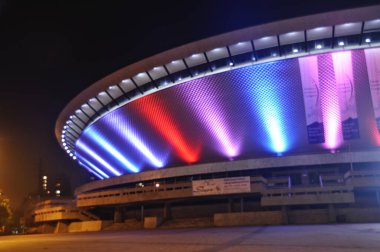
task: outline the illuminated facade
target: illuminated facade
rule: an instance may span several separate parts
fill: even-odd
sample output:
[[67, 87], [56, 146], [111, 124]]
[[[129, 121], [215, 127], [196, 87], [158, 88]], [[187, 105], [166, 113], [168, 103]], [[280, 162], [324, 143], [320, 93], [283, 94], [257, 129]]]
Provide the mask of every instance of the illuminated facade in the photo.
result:
[[[76, 157], [100, 178], [106, 178], [123, 174], [140, 172], [146, 170], [190, 164], [246, 158], [346, 151], [350, 145], [351, 150], [365, 150], [378, 149], [380, 145], [380, 137], [371, 100], [366, 97], [371, 92], [366, 65], [366, 53], [380, 59], [380, 49], [373, 48], [349, 50], [294, 58], [248, 66], [188, 81], [183, 83], [140, 98], [108, 113], [85, 129], [76, 142]], [[305, 94], [311, 94], [303, 92], [303, 75], [316, 75], [315, 86], [317, 108], [313, 112], [322, 115], [320, 143], [309, 143], [313, 137], [307, 134], [305, 103]], [[348, 110], [353, 110], [357, 119], [355, 124], [346, 125], [342, 115]], [[350, 97], [345, 97], [345, 87], [350, 93]]]
[[[326, 184], [321, 175], [310, 175], [310, 181], [305, 184], [304, 179], [317, 166], [322, 175], [325, 168], [331, 173], [341, 173], [345, 181], [349, 176], [343, 174], [357, 167], [380, 164], [380, 88], [380, 5], [292, 19], [236, 31], [189, 44], [152, 57], [124, 68], [99, 81], [76, 97], [64, 110], [57, 121], [56, 134], [63, 149], [83, 167], [103, 181], [96, 181], [77, 189], [77, 196], [97, 190], [148, 185], [161, 189], [163, 184], [173, 180], [192, 181], [198, 178], [230, 177], [229, 173], [254, 171], [255, 176], [267, 176], [267, 171], [280, 168], [282, 174], [295, 169], [299, 174], [285, 183], [288, 189], [295, 185]], [[334, 203], [351, 203], [354, 197], [351, 190], [348, 198], [344, 201]], [[97, 195], [89, 197], [84, 196], [77, 199], [89, 200]], [[120, 192], [108, 195], [125, 195]], [[310, 201], [303, 204], [318, 204]], [[266, 189], [272, 185], [266, 182]], [[335, 201], [322, 201], [327, 204]], [[124, 203], [116, 200], [114, 204]]]

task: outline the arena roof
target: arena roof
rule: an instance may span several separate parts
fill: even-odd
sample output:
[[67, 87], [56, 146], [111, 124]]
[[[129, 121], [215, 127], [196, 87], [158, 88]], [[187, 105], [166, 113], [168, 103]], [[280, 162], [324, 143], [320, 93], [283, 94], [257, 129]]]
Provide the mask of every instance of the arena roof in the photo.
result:
[[[86, 138], [85, 130], [98, 139], [110, 137], [95, 126], [110, 120], [109, 124], [113, 124], [112, 116], [125, 108], [134, 107], [135, 111], [129, 113], [137, 113], [141, 116], [143, 112], [161, 106], [160, 102], [147, 95], [161, 91], [157, 94], [163, 96], [164, 89], [169, 98], [172, 87], [182, 83], [181, 88], [195, 95], [213, 95], [210, 90], [199, 90], [206, 87], [202, 80], [224, 82], [224, 89], [229, 85], [223, 78], [233, 78], [235, 83], [238, 78], [254, 78], [259, 82], [260, 76], [255, 76], [255, 72], [267, 72], [285, 77], [288, 71], [299, 71], [297, 67], [289, 68], [281, 66], [296, 64], [297, 60], [288, 59], [316, 55], [323, 61], [323, 53], [334, 51], [345, 51], [351, 49], [377, 47], [380, 24], [380, 5], [362, 8], [332, 12], [286, 20], [235, 31], [185, 45], [151, 57], [121, 69], [90, 86], [68, 104], [59, 117], [56, 126], [56, 135], [61, 144], [74, 159], [79, 154], [82, 162], [90, 157], [75, 149], [79, 146], [82, 151], [87, 148], [83, 142]], [[253, 106], [261, 111], [254, 112], [254, 116], [263, 115], [256, 120], [269, 124], [265, 126], [256, 125], [252, 128], [257, 132], [263, 131], [263, 127], [277, 127], [281, 131], [285, 130], [275, 123], [271, 115], [275, 103], [266, 100], [289, 100], [284, 104], [276, 104], [286, 110], [281, 113], [281, 123], [287, 124], [288, 129], [295, 134], [305, 125], [303, 108], [301, 81], [300, 77], [282, 82], [277, 78], [268, 77], [264, 86], [277, 81], [277, 91], [281, 96], [271, 95], [271, 90], [255, 92]], [[269, 136], [260, 140], [270, 144], [257, 152], [269, 152], [280, 154], [287, 151], [286, 141], [296, 141], [296, 137], [284, 141], [276, 141], [282, 137], [269, 132]], [[361, 135], [367, 135], [356, 146], [362, 146], [364, 141], [370, 142], [370, 147], [378, 147], [378, 134], [373, 123], [368, 124], [366, 119], [361, 122], [368, 126], [369, 135], [362, 130]], [[225, 139], [219, 140], [227, 157], [232, 158], [238, 156], [236, 148], [230, 148], [225, 146], [238, 145], [229, 143], [231, 134], [219, 130], [216, 134]], [[168, 135], [164, 132], [175, 132], [174, 123], [168, 118], [167, 128], [157, 129], [167, 142], [172, 142], [182, 138], [178, 135], [174, 137]], [[177, 160], [165, 164], [147, 152], [147, 147], [140, 144], [140, 148], [145, 149], [145, 155], [154, 167], [159, 167], [181, 163]], [[123, 154], [113, 150], [112, 155], [127, 166], [128, 172], [137, 172], [142, 170], [126, 160]], [[236, 109], [226, 110], [230, 117], [227, 121], [245, 125], [246, 123], [235, 117], [237, 109], [241, 108], [247, 113], [248, 108], [235, 103]], [[103, 165], [111, 174], [99, 175], [104, 178], [114, 175], [120, 175], [124, 173], [97, 158], [95, 161]], [[150, 114], [146, 119], [151, 124], [155, 124], [159, 121], [161, 126], [165, 124], [165, 116], [161, 110], [161, 114]], [[199, 162], [191, 155], [185, 155], [187, 143], [176, 147], [178, 152], [182, 152], [182, 160], [189, 163]], [[296, 110], [301, 110], [295, 113], [301, 121], [289, 120], [289, 124], [285, 118]], [[310, 148], [309, 151], [318, 151], [318, 148], [304, 144], [297, 145], [299, 149]], [[218, 119], [211, 124], [220, 130], [225, 124]], [[205, 153], [204, 161], [213, 161], [214, 152]], [[332, 150], [338, 147], [327, 138], [325, 145], [330, 145], [327, 149]], [[207, 111], [207, 106], [192, 109], [202, 111], [202, 118]], [[189, 102], [193, 99], [208, 101], [207, 97], [188, 97]], [[207, 104], [212, 108], [211, 115], [216, 113], [216, 104]], [[241, 86], [234, 90], [243, 89], [245, 93], [250, 93], [249, 88]], [[231, 99], [235, 102], [241, 94], [234, 93]], [[356, 69], [362, 69], [364, 62], [362, 58]], [[290, 92], [291, 85], [298, 82], [298, 87]], [[372, 105], [360, 105], [362, 112]], [[353, 61], [360, 57], [352, 50]], [[138, 127], [149, 127], [144, 123], [140, 121]], [[261, 64], [266, 62], [279, 62], [273, 65]], [[372, 116], [363, 112], [364, 119]], [[360, 91], [363, 97], [369, 95], [364, 91]], [[101, 145], [106, 147], [108, 143], [105, 139]], [[186, 91], [178, 91], [180, 95], [185, 95]], [[245, 150], [257, 149], [254, 145]], [[331, 67], [331, 62], [321, 67]], [[177, 98], [177, 104], [185, 101]], [[239, 129], [235, 127], [232, 132], [236, 133]], [[176, 106], [176, 102], [165, 105]], [[159, 144], [155, 148], [166, 148]], [[181, 111], [175, 114], [181, 118]], [[218, 99], [226, 98], [221, 94]], [[150, 104], [152, 108], [143, 108]], [[188, 131], [191, 136], [191, 125]], [[216, 115], [219, 119], [224, 116]], [[241, 138], [247, 137], [242, 133]], [[161, 142], [156, 138], [156, 143]], [[110, 145], [107, 150], [112, 150]], [[199, 117], [199, 121], [205, 120]]]

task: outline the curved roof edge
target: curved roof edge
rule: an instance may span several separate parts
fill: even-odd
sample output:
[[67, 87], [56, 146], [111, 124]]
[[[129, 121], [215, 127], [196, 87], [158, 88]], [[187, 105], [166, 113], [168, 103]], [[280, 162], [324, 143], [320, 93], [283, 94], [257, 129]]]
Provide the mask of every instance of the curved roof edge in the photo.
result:
[[368, 20], [378, 18], [380, 11], [380, 5], [374, 5], [372, 6], [328, 12], [278, 21], [236, 30], [186, 44], [152, 56], [122, 68], [114, 72], [85, 89], [67, 104], [58, 117], [55, 127], [55, 136], [59, 142], [62, 127], [70, 114], [95, 95], [104, 90], [109, 86], [113, 84], [120, 83], [122, 80], [148, 70], [158, 65], [162, 65], [175, 60], [189, 56], [195, 53], [204, 52], [218, 47], [240, 42], [241, 41], [256, 39], [268, 36], [295, 31], [309, 29], [324, 26], [335, 25], [350, 22], [358, 22], [364, 19]]

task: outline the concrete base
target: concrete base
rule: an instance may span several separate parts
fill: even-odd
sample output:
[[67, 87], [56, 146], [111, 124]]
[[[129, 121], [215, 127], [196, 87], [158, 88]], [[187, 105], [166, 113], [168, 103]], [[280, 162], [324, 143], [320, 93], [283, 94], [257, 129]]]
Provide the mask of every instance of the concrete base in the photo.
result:
[[103, 230], [106, 227], [112, 224], [114, 222], [110, 221], [105, 221], [98, 220], [94, 221], [89, 221], [77, 222], [73, 222], [68, 225], [68, 232], [82, 232], [99, 231]]
[[144, 220], [144, 229], [154, 229], [158, 227], [163, 221], [163, 218], [159, 217], [145, 217]]
[[282, 212], [280, 211], [266, 211], [264, 212], [255, 212], [233, 213], [222, 213], [214, 215], [214, 226], [232, 226], [255, 225], [279, 225], [283, 223]]
[[147, 229], [164, 228], [196, 227], [215, 226], [248, 226], [271, 225], [302, 224], [324, 224], [337, 222], [338, 223], [363, 223], [380, 222], [380, 208], [339, 208], [331, 205], [327, 208], [321, 209], [314, 209], [292, 210], [284, 208], [278, 211], [264, 211], [246, 212], [224, 213], [218, 213], [208, 218], [190, 218], [186, 219], [174, 218], [167, 221], [163, 224], [163, 217], [145, 217], [143, 223], [135, 219], [129, 219], [122, 223], [115, 223], [112, 221], [103, 221], [99, 220], [91, 221], [83, 221], [67, 223], [68, 222], [45, 223], [40, 225], [28, 233], [54, 233], [77, 232], [84, 232], [108, 230], [138, 229], [143, 228]]
[[42, 223], [44, 224], [39, 225], [36, 230], [36, 233], [53, 233], [55, 230], [55, 224], [46, 223]]
[[68, 232], [68, 224], [64, 222], [58, 222], [55, 228], [54, 233], [64, 233]]

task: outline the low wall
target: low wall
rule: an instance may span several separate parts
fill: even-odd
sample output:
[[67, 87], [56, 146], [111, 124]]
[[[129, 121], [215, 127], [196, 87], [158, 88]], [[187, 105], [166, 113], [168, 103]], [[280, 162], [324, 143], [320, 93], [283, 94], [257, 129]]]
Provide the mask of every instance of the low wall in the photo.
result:
[[367, 223], [380, 222], [380, 208], [342, 208], [340, 209], [336, 209], [337, 221], [337, 222], [346, 223]]
[[64, 233], [68, 232], [68, 224], [64, 222], [58, 222], [55, 227], [54, 233]]
[[37, 233], [53, 233], [55, 230], [55, 224], [48, 223], [44, 223], [42, 224], [41, 224], [37, 227], [36, 232]]
[[260, 212], [255, 212], [233, 213], [222, 213], [214, 214], [214, 226], [228, 226], [251, 225], [279, 225], [283, 223], [282, 215], [282, 211], [262, 211]]
[[144, 220], [144, 229], [154, 229], [158, 227], [163, 221], [163, 218], [159, 217], [145, 217]]
[[328, 209], [308, 209], [306, 210], [296, 210], [288, 211], [287, 216], [288, 214], [288, 223], [291, 224], [322, 224], [329, 223], [329, 216]]
[[68, 232], [83, 232], [96, 231], [100, 231], [114, 222], [110, 221], [106, 221], [97, 220], [93, 221], [89, 221], [77, 222], [73, 222], [68, 225]]

